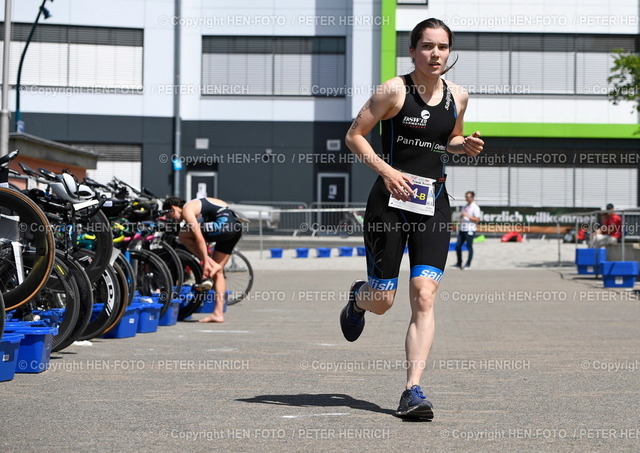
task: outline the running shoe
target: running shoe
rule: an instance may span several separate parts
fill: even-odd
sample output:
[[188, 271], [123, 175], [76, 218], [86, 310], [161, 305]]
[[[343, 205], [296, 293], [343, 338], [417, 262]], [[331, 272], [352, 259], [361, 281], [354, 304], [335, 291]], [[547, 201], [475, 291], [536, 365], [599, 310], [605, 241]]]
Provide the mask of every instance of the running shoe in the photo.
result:
[[343, 334], [346, 340], [352, 342], [358, 339], [364, 329], [365, 321], [364, 317], [365, 311], [363, 310], [358, 313], [355, 309], [355, 296], [358, 290], [366, 281], [361, 280], [355, 280], [351, 286], [349, 293], [349, 299], [346, 305], [341, 312], [340, 317], [340, 323]]
[[423, 394], [420, 385], [413, 385], [411, 388], [407, 389], [402, 393], [398, 409], [394, 414], [396, 417], [405, 418], [418, 418], [428, 420], [433, 419], [433, 405]]
[[198, 285], [194, 285], [194, 289], [197, 291], [210, 291], [213, 287], [213, 281], [209, 278], [208, 278], [204, 280], [199, 284]]

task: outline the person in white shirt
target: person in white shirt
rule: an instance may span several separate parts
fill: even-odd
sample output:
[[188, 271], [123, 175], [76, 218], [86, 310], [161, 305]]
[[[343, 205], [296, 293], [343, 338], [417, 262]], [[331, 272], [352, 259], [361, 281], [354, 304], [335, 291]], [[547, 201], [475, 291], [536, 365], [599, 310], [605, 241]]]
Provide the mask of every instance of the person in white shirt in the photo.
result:
[[[467, 204], [463, 209], [460, 216], [458, 235], [456, 246], [457, 262], [454, 266], [462, 269], [470, 267], [473, 256], [473, 243], [477, 229], [477, 225], [480, 220], [481, 210], [474, 200], [475, 196], [475, 192], [471, 191], [466, 191], [465, 196]], [[468, 252], [467, 263], [463, 266], [462, 259], [462, 247], [466, 241]]]

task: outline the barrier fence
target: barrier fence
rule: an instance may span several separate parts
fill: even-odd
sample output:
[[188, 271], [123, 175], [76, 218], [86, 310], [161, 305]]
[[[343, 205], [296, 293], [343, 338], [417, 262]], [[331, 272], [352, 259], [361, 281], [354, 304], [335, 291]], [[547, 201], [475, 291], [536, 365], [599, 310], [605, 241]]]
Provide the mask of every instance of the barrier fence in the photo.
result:
[[[261, 256], [264, 249], [264, 240], [266, 235], [282, 235], [318, 237], [344, 237], [349, 236], [362, 237], [365, 203], [308, 203], [294, 202], [242, 202], [241, 205], [250, 205], [254, 207], [250, 214], [249, 231], [259, 234], [259, 245]], [[587, 237], [592, 237], [602, 224], [600, 220], [602, 215], [610, 211], [604, 210], [593, 210], [582, 212], [572, 212], [570, 217], [576, 219], [574, 223], [570, 222], [566, 216], [560, 216], [562, 220], [556, 220], [555, 234], [558, 242], [558, 264], [562, 264], [561, 244], [567, 241], [565, 232], [574, 227], [576, 250], [582, 241], [578, 239], [578, 232], [585, 232]], [[640, 241], [640, 208], [613, 211], [621, 216], [623, 233], [620, 242], [623, 262], [626, 256], [626, 245]], [[482, 233], [501, 235], [511, 231], [522, 231], [525, 235], [533, 230], [531, 226], [521, 222], [516, 224], [510, 223], [484, 223], [479, 230]], [[453, 221], [449, 227], [454, 231], [457, 222]]]
[[[581, 213], [576, 213], [576, 215], [588, 216], [594, 219], [590, 224], [575, 222], [575, 228], [576, 236], [579, 231], [583, 231], [592, 234], [596, 231], [603, 225], [600, 220], [603, 214], [614, 213], [620, 215], [621, 219], [621, 237], [619, 242], [621, 250], [621, 261], [625, 261], [626, 255], [626, 245], [640, 241], [640, 209], [636, 208], [631, 209], [615, 210], [600, 210]], [[579, 242], [576, 238], [576, 250], [578, 247]], [[590, 236], [590, 243], [594, 242]]]

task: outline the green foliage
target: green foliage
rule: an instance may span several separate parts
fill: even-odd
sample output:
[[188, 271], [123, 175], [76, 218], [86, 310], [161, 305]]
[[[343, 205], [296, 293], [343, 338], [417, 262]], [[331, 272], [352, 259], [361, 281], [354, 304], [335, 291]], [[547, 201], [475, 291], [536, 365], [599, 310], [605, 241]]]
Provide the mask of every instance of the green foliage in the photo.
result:
[[622, 50], [614, 50], [614, 65], [611, 71], [612, 75], [608, 78], [608, 82], [613, 85], [608, 94], [612, 103], [616, 105], [623, 101], [630, 101], [635, 103], [635, 110], [640, 112], [640, 54], [625, 52]]

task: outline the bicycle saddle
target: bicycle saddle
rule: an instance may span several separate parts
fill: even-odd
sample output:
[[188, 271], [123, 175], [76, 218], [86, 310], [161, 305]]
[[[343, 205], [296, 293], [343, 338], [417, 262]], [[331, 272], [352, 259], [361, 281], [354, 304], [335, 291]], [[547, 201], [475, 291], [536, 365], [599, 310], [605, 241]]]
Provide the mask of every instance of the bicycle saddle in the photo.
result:
[[30, 176], [38, 177], [42, 175], [41, 174], [37, 172], [30, 167], [26, 164], [22, 162], [19, 162], [19, 165], [24, 173]]
[[0, 168], [5, 168], [9, 165], [7, 164], [17, 156], [19, 152], [18, 150], [15, 150], [10, 153], [0, 158]]

